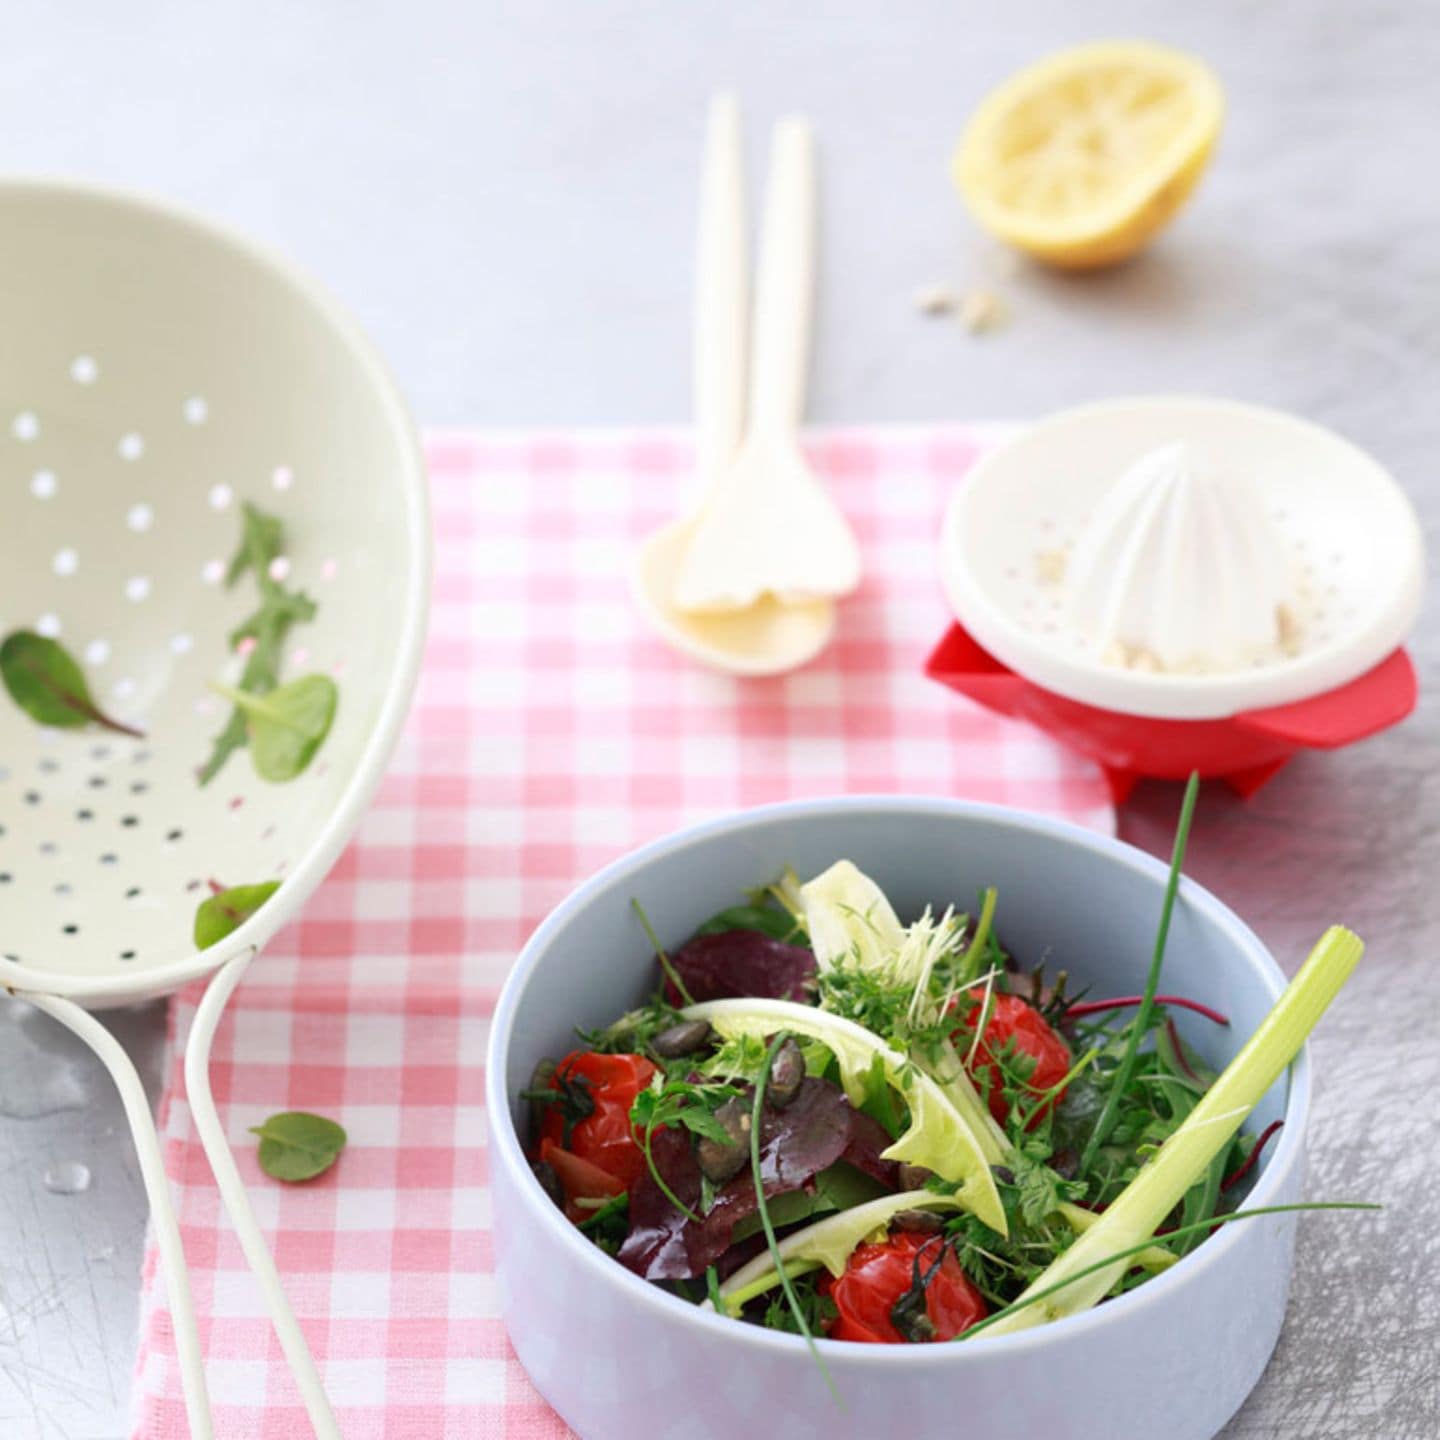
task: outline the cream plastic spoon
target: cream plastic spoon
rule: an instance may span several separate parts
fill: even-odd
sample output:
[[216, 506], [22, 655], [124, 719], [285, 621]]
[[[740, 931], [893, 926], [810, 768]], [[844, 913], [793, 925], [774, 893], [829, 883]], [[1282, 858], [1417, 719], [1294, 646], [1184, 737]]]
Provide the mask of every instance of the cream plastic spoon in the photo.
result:
[[735, 674], [758, 676], [785, 672], [808, 662], [826, 646], [834, 630], [834, 606], [828, 599], [787, 606], [769, 596], [725, 614], [686, 614], [673, 604], [676, 580], [697, 520], [736, 460], [744, 424], [747, 298], [745, 228], [739, 108], [733, 95], [720, 95], [711, 103], [701, 195], [694, 344], [697, 467], [705, 498], [696, 514], [668, 523], [652, 533], [640, 547], [631, 573], [635, 601], [670, 645], [705, 664]]
[[772, 149], [755, 311], [754, 359], [746, 437], [731, 469], [717, 482], [697, 521], [675, 582], [674, 606], [688, 613], [734, 612], [769, 596], [791, 604], [838, 597], [855, 589], [860, 577], [859, 550], [850, 527], [800, 453], [797, 434], [803, 406], [814, 294], [816, 195], [813, 131], [806, 120], [790, 116], [777, 125]]

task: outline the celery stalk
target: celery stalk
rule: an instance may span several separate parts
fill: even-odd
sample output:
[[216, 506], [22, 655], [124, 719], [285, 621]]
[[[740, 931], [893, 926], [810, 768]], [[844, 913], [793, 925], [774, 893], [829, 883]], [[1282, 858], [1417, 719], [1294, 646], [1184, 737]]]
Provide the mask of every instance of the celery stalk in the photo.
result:
[[[1077, 1313], [1099, 1303], [1123, 1275], [1130, 1261], [1120, 1260], [1085, 1276], [1078, 1273], [1147, 1240], [1240, 1127], [1255, 1105], [1298, 1053], [1309, 1034], [1363, 955], [1363, 942], [1350, 931], [1334, 925], [1325, 934], [1252, 1037], [1182, 1123], [1093, 1226], [1041, 1273], [1015, 1303], [1016, 1308], [986, 1328], [992, 1335], [1010, 1333]], [[1066, 1287], [1030, 1304], [1026, 1299], [1058, 1285]]]

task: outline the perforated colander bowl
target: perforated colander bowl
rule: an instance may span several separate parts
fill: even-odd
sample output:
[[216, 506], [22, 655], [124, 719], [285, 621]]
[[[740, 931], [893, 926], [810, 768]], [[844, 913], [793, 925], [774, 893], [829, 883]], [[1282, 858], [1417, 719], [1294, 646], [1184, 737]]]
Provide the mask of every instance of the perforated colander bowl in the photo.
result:
[[[143, 741], [100, 730], [45, 729], [0, 694], [0, 982], [35, 999], [102, 1049], [104, 1032], [57, 996], [91, 1009], [151, 997], [252, 955], [295, 911], [334, 861], [375, 787], [407, 710], [419, 665], [428, 593], [429, 534], [422, 462], [411, 423], [386, 370], [351, 319], [286, 263], [215, 227], [150, 200], [66, 184], [24, 181], [0, 184], [0, 464], [0, 633], [26, 628], [57, 638], [82, 664], [99, 707], [146, 733]], [[317, 601], [316, 618], [290, 631], [283, 678], [321, 671], [337, 679], [340, 700], [333, 728], [307, 771], [284, 785], [259, 780], [244, 748], [204, 787], [196, 777], [229, 710], [206, 682], [235, 682], [243, 662], [228, 640], [257, 604], [252, 580], [225, 586], [225, 565], [240, 541], [244, 500], [280, 518], [287, 541], [275, 575]], [[216, 946], [197, 953], [192, 937], [195, 910], [211, 885], [283, 882], [253, 918]], [[104, 1055], [124, 1090], [126, 1061]]]

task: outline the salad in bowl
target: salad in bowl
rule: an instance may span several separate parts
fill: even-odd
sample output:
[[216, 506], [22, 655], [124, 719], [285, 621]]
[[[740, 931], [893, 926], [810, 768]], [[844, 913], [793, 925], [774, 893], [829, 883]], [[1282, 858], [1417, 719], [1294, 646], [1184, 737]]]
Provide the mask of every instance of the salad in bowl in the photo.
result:
[[[969, 865], [928, 854], [916, 868], [951, 885], [917, 890], [881, 842], [894, 824], [800, 826], [795, 863], [752, 872], [710, 912], [662, 882], [695, 871], [704, 843], [660, 842], [670, 869], [641, 852], [542, 926], [496, 1020], [510, 1032], [492, 1041], [492, 1085], [505, 1044], [534, 1058], [523, 1073], [509, 1057], [497, 1218], [507, 1318], [526, 1367], [582, 1434], [622, 1433], [620, 1416], [644, 1414], [643, 1393], [667, 1391], [672, 1369], [739, 1361], [756, 1396], [806, 1394], [807, 1434], [866, 1435], [899, 1394], [916, 1393], [910, 1433], [929, 1434], [961, 1402], [997, 1436], [1029, 1434], [1089, 1387], [1099, 1402], [1054, 1433], [1149, 1434], [1189, 1387], [1159, 1372], [1128, 1381], [1134, 1429], [1106, 1418], [1127, 1408], [1103, 1388], [1135, 1360], [1193, 1350], [1195, 1337], [1162, 1332], [1211, 1323], [1217, 1305], [1233, 1304], [1240, 1334], [1215, 1337], [1214, 1355], [1195, 1367], [1196, 1410], [1173, 1433], [1209, 1435], [1258, 1376], [1283, 1313], [1303, 1138], [1280, 1127], [1303, 1122], [1303, 1095], [1277, 1107], [1274, 1091], [1363, 950], [1348, 930], [1328, 930], [1289, 986], [1254, 983], [1195, 929], [1196, 911], [1216, 903], [1185, 883], [1178, 974], [1161, 971], [1176, 906], [1192, 788], [1169, 872], [1147, 873], [1146, 955], [1118, 955], [1095, 941], [1134, 951], [1134, 893], [1119, 900], [1104, 867], [1128, 848], [1028, 817], [1008, 833], [998, 811], [966, 816], [996, 825], [1003, 844], [965, 843]], [[1032, 888], [1054, 843], [1104, 857], [1089, 894], [1067, 874], [1060, 888], [1102, 910], [1051, 930], [1057, 906]], [[584, 972], [586, 918], [590, 935], [632, 945], [610, 1016], [594, 1019], [601, 978]], [[710, 1399], [716, 1414], [661, 1433], [723, 1434], [750, 1408], [726, 1390]], [[596, 1395], [590, 1350], [642, 1383], [634, 1402]], [[588, 1319], [564, 1359], [545, 1322], [544, 1294]], [[564, 1286], [532, 1246], [557, 1223], [569, 1235]], [[545, 1007], [531, 1004], [563, 921], [571, 987], [550, 974]], [[705, 894], [741, 864], [733, 854], [700, 877]], [[545, 1008], [574, 1003], [568, 1047]], [[766, 845], [739, 848], [772, 859], [788, 828], [780, 823]], [[1243, 1264], [1249, 1263], [1254, 1324], [1246, 1331]], [[853, 859], [824, 843], [857, 833]], [[1106, 904], [1126, 912], [1123, 927], [1107, 930]], [[1230, 1244], [1230, 1230], [1257, 1231], [1256, 1243]], [[922, 1371], [884, 1372], [910, 1355]], [[864, 802], [833, 802], [852, 821]], [[1208, 1369], [1227, 1372], [1206, 1395]]]

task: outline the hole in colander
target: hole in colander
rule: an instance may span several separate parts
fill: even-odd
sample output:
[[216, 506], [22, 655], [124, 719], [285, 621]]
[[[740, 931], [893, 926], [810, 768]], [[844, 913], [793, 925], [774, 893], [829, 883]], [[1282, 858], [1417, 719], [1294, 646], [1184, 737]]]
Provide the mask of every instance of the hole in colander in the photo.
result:
[[94, 775], [89, 778], [88, 783], [91, 788], [97, 789], [104, 788], [108, 783], [106, 778], [102, 775]]
[[130, 432], [122, 436], [117, 446], [117, 450], [121, 458], [128, 461], [136, 461], [143, 455], [145, 446], [143, 438], [138, 432]]
[[229, 507], [233, 499], [233, 490], [229, 485], [222, 483], [213, 486], [209, 491], [208, 498], [211, 508], [217, 511], [223, 511]]
[[52, 841], [44, 841], [39, 846], [39, 852], [43, 855], [49, 856], [58, 853], [58, 847], [56, 843]]
[[112, 865], [118, 863], [118, 855], [112, 852], [107, 852], [99, 855], [99, 862], [103, 865]]
[[139, 816], [131, 815], [122, 816], [121, 823], [122, 827], [133, 828], [139, 824]]
[[12, 422], [12, 433], [16, 439], [26, 442], [33, 440], [39, 435], [40, 429], [38, 417], [32, 411], [23, 411], [16, 414]]
[[138, 503], [130, 507], [127, 513], [127, 525], [130, 530], [137, 533], [147, 532], [153, 524], [154, 514], [152, 507], [144, 503]]
[[30, 805], [38, 805], [42, 798], [39, 792], [31, 790], [26, 792], [23, 797], [25, 802]]
[[133, 960], [137, 952], [132, 949], [119, 952], [119, 959], [123, 961]]
[[12, 879], [11, 873], [7, 871], [0, 871], [0, 884], [6, 884], [11, 883]]
[[58, 882], [54, 887], [54, 892], [58, 895], [69, 895], [72, 891], [72, 886], [67, 882]]
[[271, 481], [274, 490], [282, 492], [288, 490], [292, 486], [294, 479], [293, 471], [287, 466], [282, 465], [275, 468], [272, 474]]
[[129, 786], [131, 794], [142, 794], [147, 792], [149, 787], [147, 782], [143, 781], [135, 781]]
[[146, 763], [151, 757], [151, 753], [146, 749], [136, 750], [132, 756], [132, 762], [138, 764]]
[[77, 811], [75, 817], [77, 821], [88, 822], [94, 818], [93, 812], [88, 809], [82, 809]]
[[78, 924], [70, 923], [62, 926], [62, 933], [69, 935], [73, 935], [79, 932]]
[[91, 748], [90, 754], [92, 758], [96, 760], [104, 760], [110, 757], [111, 752], [109, 747], [105, 745], [96, 745]]
[[86, 385], [93, 384], [98, 377], [99, 369], [97, 362], [93, 357], [87, 354], [82, 354], [75, 357], [70, 366], [70, 376], [77, 384]]
[[226, 569], [225, 563], [219, 559], [211, 559], [202, 566], [201, 577], [203, 582], [210, 585], [217, 585], [225, 575]]
[[125, 899], [132, 899], [138, 898], [142, 893], [140, 887], [136, 886], [132, 886], [125, 891]]
[[93, 665], [100, 665], [105, 663], [109, 658], [111, 652], [109, 643], [103, 639], [97, 639], [87, 645], [84, 652], [87, 662]]
[[33, 474], [30, 484], [31, 494], [38, 499], [49, 499], [55, 495], [57, 488], [57, 479], [53, 471], [42, 469]]
[[60, 619], [52, 612], [47, 612], [39, 617], [36, 623], [36, 631], [44, 637], [54, 639], [60, 635], [62, 627]]
[[52, 757], [44, 757], [39, 760], [37, 768], [43, 773], [51, 774], [57, 773], [60, 767], [59, 762]]
[[147, 576], [137, 575], [129, 578], [125, 581], [124, 591], [126, 598], [135, 603], [143, 602], [149, 596], [151, 589], [151, 581]]
[[178, 841], [183, 838], [183, 831], [178, 828], [174, 828], [167, 832], [165, 837], [166, 841], [173, 843]]
[[208, 402], [202, 397], [197, 395], [187, 398], [182, 408], [182, 412], [186, 422], [192, 425], [199, 425], [204, 423], [208, 415]]
[[78, 568], [79, 559], [77, 551], [71, 547], [64, 547], [56, 552], [52, 560], [52, 569], [57, 576], [66, 577], [74, 574]]

